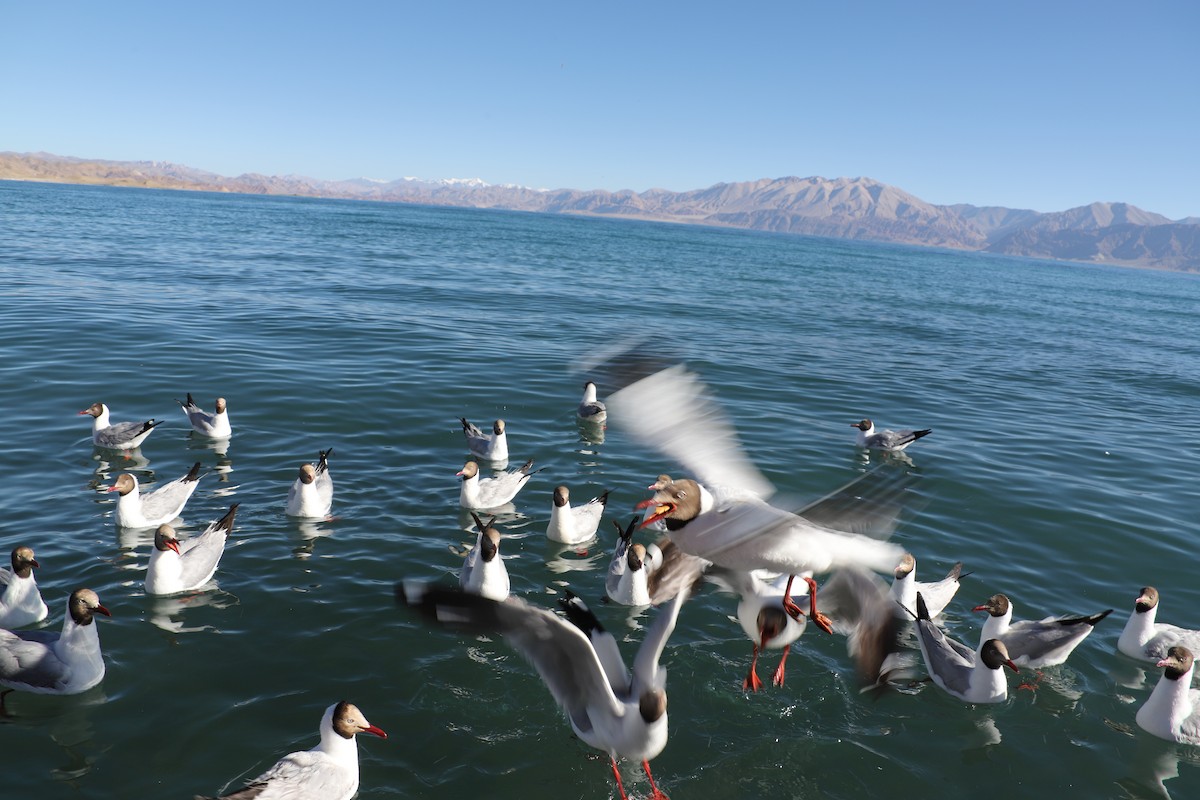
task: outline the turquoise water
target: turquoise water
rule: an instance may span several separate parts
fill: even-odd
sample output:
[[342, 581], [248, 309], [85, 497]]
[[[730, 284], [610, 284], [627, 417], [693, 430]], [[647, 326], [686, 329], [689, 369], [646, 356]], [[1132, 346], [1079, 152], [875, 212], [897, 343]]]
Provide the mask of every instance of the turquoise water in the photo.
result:
[[[467, 456], [457, 418], [507, 421], [514, 463], [532, 457], [540, 468], [502, 526], [514, 593], [548, 607], [564, 585], [590, 600], [631, 658], [649, 616], [599, 603], [612, 531], [583, 552], [545, 539], [552, 487], [565, 482], [577, 501], [610, 488], [610, 517], [625, 520], [655, 474], [675, 468], [610, 426], [602, 442], [588, 441], [574, 423], [580, 382], [571, 365], [608, 341], [636, 333], [660, 339], [713, 385], [761, 469], [790, 497], [819, 497], [862, 471], [849, 423], [869, 415], [885, 426], [935, 429], [910, 451], [927, 504], [896, 535], [918, 558], [918, 576], [939, 577], [957, 559], [973, 571], [944, 620], [950, 634], [974, 643], [980, 619], [969, 608], [1003, 590], [1021, 617], [1117, 609], [1065, 664], [995, 708], [962, 705], [926, 682], [878, 697], [859, 696], [843, 639], [807, 632], [789, 663], [788, 685], [747, 696], [740, 689], [751, 647], [731, 618], [734, 600], [709, 588], [685, 607], [668, 651], [671, 741], [652, 767], [671, 798], [929, 796], [970, 791], [990, 798], [1051, 789], [1082, 797], [1198, 796], [1200, 754], [1144, 735], [1133, 718], [1158, 676], [1115, 654], [1116, 639], [1141, 585], [1162, 591], [1161, 620], [1200, 628], [1195, 551], [1200, 282], [1193, 276], [682, 226], [427, 207], [8, 183], [0, 185], [0, 426], [4, 443], [3, 553], [19, 541], [34, 546], [54, 630], [73, 587], [93, 587], [114, 617], [98, 621], [109, 672], [100, 687], [72, 699], [12, 693], [0, 729], [9, 797], [182, 797], [234, 788], [288, 751], [312, 747], [323, 708], [345, 697], [392, 737], [361, 740], [362, 797], [613, 797], [616, 790], [604, 758], [575, 739], [535, 673], [502, 643], [430, 629], [394, 606], [390, 589], [399, 577], [455, 578], [471, 520], [458, 507], [456, 473]], [[189, 534], [241, 503], [216, 589], [181, 600], [146, 598], [141, 586], [151, 538], [114, 529], [108, 484], [125, 469], [147, 482], [181, 476], [198, 459], [210, 470], [182, 516]], [[282, 512], [297, 467], [333, 446], [334, 522], [299, 523]], [[102, 399], [118, 420], [166, 419], [131, 462], [93, 450], [83, 408]], [[194, 437], [174, 400], [191, 391], [204, 406], [225, 395], [236, 434], [224, 454]], [[631, 765], [626, 785], [642, 797], [650, 787]]]

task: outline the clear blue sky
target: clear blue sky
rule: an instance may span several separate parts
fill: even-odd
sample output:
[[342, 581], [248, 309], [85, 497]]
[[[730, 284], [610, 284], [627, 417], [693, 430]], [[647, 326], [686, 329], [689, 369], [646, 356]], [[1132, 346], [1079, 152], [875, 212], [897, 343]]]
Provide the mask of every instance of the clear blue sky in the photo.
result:
[[1176, 218], [1200, 212], [1200, 3], [1183, 2], [750, 2], [423, 2], [40, 2], [0, 0], [0, 149], [121, 160], [164, 160], [231, 175], [249, 172], [322, 178], [471, 178], [543, 188], [688, 190], [718, 183], [786, 176], [872, 177], [935, 203], [965, 202], [1054, 211], [1098, 201], [1123, 201]]

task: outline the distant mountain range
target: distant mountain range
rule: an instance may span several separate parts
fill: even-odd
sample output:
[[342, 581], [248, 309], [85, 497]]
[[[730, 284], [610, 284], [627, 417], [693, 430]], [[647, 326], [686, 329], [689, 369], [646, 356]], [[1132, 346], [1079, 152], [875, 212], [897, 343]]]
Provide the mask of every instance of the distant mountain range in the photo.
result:
[[170, 163], [101, 161], [36, 153], [0, 153], [0, 179], [352, 199], [642, 219], [941, 247], [1014, 255], [1200, 272], [1200, 217], [1174, 221], [1124, 203], [1099, 203], [1054, 213], [961, 204], [942, 206], [930, 204], [900, 189], [866, 178], [791, 177], [722, 184], [682, 193], [653, 188], [645, 192], [561, 189], [541, 190], [509, 185], [490, 185], [478, 180], [426, 180], [407, 178], [384, 182], [364, 179], [326, 181], [298, 176], [241, 175], [233, 178]]

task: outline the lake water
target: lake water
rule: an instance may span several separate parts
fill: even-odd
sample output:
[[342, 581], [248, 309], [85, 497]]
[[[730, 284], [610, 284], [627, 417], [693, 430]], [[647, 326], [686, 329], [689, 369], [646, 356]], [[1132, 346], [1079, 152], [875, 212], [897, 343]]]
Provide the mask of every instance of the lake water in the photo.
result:
[[[1160, 620], [1200, 628], [1200, 585], [1196, 580], [1200, 280], [1194, 276], [664, 224], [394, 205], [0, 182], [0, 192], [0, 428], [4, 446], [3, 552], [28, 542], [42, 564], [37, 578], [58, 630], [70, 590], [89, 585], [114, 615], [98, 621], [108, 672], [100, 687], [74, 698], [11, 693], [0, 729], [7, 797], [188, 797], [236, 787], [291, 750], [312, 747], [323, 708], [348, 698], [391, 738], [360, 737], [363, 797], [607, 798], [617, 793], [605, 758], [575, 739], [539, 678], [502, 642], [431, 629], [393, 604], [392, 585], [402, 577], [455, 579], [471, 523], [456, 501], [465, 448], [457, 418], [507, 420], [512, 458], [541, 467], [501, 525], [514, 593], [547, 607], [565, 585], [589, 600], [631, 658], [651, 615], [600, 603], [613, 528], [586, 549], [556, 546], [544, 537], [554, 485], [567, 483], [576, 502], [611, 489], [610, 518], [626, 520], [655, 474], [678, 469], [611, 425], [601, 443], [581, 434], [573, 415], [581, 389], [572, 365], [608, 342], [633, 334], [655, 337], [711, 383], [761, 469], [790, 497], [818, 497], [862, 472], [849, 423], [868, 415], [884, 426], [935, 429], [909, 451], [927, 504], [895, 534], [931, 579], [960, 559], [972, 573], [944, 617], [950, 635], [974, 643], [980, 621], [970, 608], [1003, 590], [1022, 618], [1116, 608], [1064, 666], [1048, 669], [1034, 690], [1016, 690], [998, 707], [965, 706], [926, 682], [876, 697], [858, 695], [844, 640], [809, 630], [796, 646], [785, 687], [742, 693], [751, 646], [733, 621], [734, 599], [708, 588], [686, 606], [666, 652], [671, 738], [652, 768], [671, 798], [958, 796], [1200, 797], [1200, 754], [1144, 735], [1133, 719], [1158, 676], [1115, 653], [1116, 640], [1141, 585], [1157, 585], [1163, 598]], [[114, 528], [108, 484], [124, 470], [159, 482], [180, 476], [198, 459], [208, 470], [179, 527], [191, 534], [241, 503], [215, 589], [182, 599], [148, 599], [141, 588], [151, 537]], [[284, 516], [284, 501], [298, 466], [331, 446], [335, 521], [305, 524]], [[166, 419], [131, 461], [93, 450], [83, 408], [100, 399], [119, 420]], [[235, 433], [225, 453], [192, 436], [175, 400], [190, 391], [205, 407], [226, 396]], [[629, 764], [625, 781], [636, 797], [650, 792], [641, 770]]]

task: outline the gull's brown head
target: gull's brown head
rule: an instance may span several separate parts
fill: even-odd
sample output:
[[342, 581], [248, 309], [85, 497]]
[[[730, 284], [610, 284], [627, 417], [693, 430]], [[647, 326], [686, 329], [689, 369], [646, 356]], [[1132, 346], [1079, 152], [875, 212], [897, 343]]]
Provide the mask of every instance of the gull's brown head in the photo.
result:
[[638, 504], [635, 509], [653, 508], [653, 514], [641, 523], [641, 528], [662, 519], [669, 530], [678, 530], [699, 515], [701, 494], [699, 485], [692, 479], [679, 479], [674, 481], [655, 492], [653, 497]]

